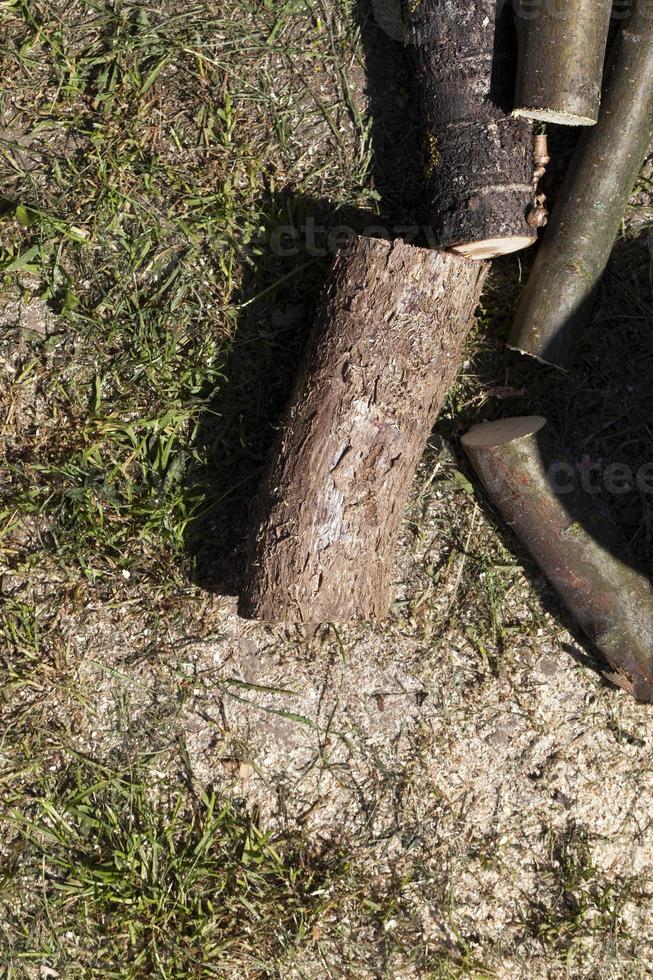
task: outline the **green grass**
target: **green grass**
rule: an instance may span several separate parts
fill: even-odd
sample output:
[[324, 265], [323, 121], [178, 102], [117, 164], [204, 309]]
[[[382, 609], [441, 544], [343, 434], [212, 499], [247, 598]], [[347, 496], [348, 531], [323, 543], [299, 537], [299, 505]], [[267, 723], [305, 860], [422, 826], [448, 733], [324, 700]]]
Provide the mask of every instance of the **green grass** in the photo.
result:
[[546, 867], [540, 869], [542, 884], [551, 891], [551, 899], [546, 903], [533, 903], [528, 928], [547, 950], [555, 950], [570, 967], [575, 963], [581, 964], [589, 937], [598, 937], [622, 947], [633, 940], [623, 922], [623, 913], [625, 904], [642, 901], [641, 886], [636, 877], [618, 876], [614, 878], [603, 875], [594, 865], [586, 832], [570, 823], [563, 831], [551, 831], [549, 836], [550, 862]]
[[318, 920], [323, 926], [343, 912], [352, 896], [342, 887], [348, 873], [344, 857], [337, 853], [309, 854], [303, 841], [273, 841], [260, 828], [255, 817], [230, 802], [218, 801], [215, 796], [194, 796], [152, 775], [152, 763], [120, 772], [81, 758], [68, 758], [53, 778], [40, 781], [40, 795], [21, 796], [16, 808], [10, 795], [5, 822], [11, 845], [11, 860], [4, 870], [1, 890], [4, 976], [20, 975], [20, 966], [42, 962], [66, 977], [218, 977], [256, 975], [283, 975], [283, 962], [295, 948], [311, 942], [311, 929]]
[[[275, 106], [265, 63], [272, 50], [293, 78], [317, 60], [310, 48], [301, 56], [288, 38], [297, 24], [304, 39], [318, 38], [328, 27], [304, 4], [286, 4], [280, 17], [273, 6], [256, 4], [212, 18], [206, 8], [169, 5], [160, 12], [127, 3], [80, 3], [66, 10], [28, 2], [4, 5], [4, 113], [16, 138], [3, 140], [3, 232], [0, 262], [8, 289], [13, 284], [56, 313], [51, 334], [32, 344], [7, 396], [16, 398], [35, 383], [43, 386], [44, 402], [38, 437], [10, 440], [1, 502], [6, 521], [17, 511], [34, 515], [46, 548], [94, 582], [123, 568], [167, 580], [182, 559], [185, 532], [194, 515], [212, 505], [183, 483], [183, 474], [196, 459], [197, 422], [221, 382], [241, 304], [243, 279], [254, 267], [261, 282], [262, 233], [273, 216], [260, 210], [274, 192], [276, 168], [288, 169], [283, 181], [292, 181], [293, 100], [288, 94]], [[312, 114], [329, 121], [329, 134], [341, 144], [330, 108], [316, 100]], [[237, 62], [221, 40], [224, 35], [238, 38], [245, 54]], [[232, 491], [216, 474], [216, 497]], [[302, 123], [311, 122], [311, 111], [302, 104]]]

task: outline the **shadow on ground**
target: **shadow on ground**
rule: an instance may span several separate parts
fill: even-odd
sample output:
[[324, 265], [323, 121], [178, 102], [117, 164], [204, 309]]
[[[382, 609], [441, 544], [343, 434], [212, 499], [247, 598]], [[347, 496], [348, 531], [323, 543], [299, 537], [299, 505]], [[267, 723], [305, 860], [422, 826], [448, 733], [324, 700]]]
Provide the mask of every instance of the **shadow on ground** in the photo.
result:
[[[227, 595], [236, 594], [250, 510], [280, 420], [291, 393], [320, 295], [339, 244], [352, 233], [423, 239], [414, 217], [419, 194], [421, 162], [417, 118], [411, 86], [410, 68], [403, 44], [398, 39], [397, 0], [355, 0], [353, 8], [363, 43], [374, 155], [372, 178], [383, 216], [324, 200], [308, 199], [289, 190], [263, 200], [261, 209], [269, 221], [235, 301], [241, 312], [224, 368], [225, 379], [202, 420], [196, 440], [197, 455], [207, 462], [187, 475], [188, 495], [201, 498], [200, 517], [191, 524], [186, 539], [196, 581], [204, 589]], [[400, 226], [410, 226], [411, 230], [403, 233]]]
[[[478, 354], [473, 354], [471, 368], [481, 386], [501, 384], [512, 397], [486, 401], [479, 410], [474, 404], [460, 412], [454, 423], [436, 423], [436, 433], [454, 439], [478, 421], [516, 415], [545, 415], [556, 447], [554, 455], [543, 438], [541, 445], [545, 465], [558, 461], [571, 465], [579, 474], [573, 485], [586, 490], [593, 506], [605, 515], [609, 524], [616, 526], [635, 562], [648, 563], [651, 558], [653, 527], [653, 494], [638, 487], [637, 474], [653, 474], [653, 436], [650, 389], [653, 376], [653, 315], [652, 254], [650, 235], [644, 234], [617, 244], [598, 292], [590, 322], [584, 330], [577, 354], [569, 374], [536, 363], [527, 357], [503, 349], [502, 339], [508, 329], [514, 300], [487, 325], [497, 343], [484, 345]], [[504, 290], [519, 292], [514, 279], [500, 269], [510, 268], [516, 260], [506, 259], [497, 264], [485, 300], [492, 316], [493, 293]], [[620, 466], [632, 474], [632, 480], [617, 478], [618, 492], [610, 468]], [[604, 544], [610, 545], [611, 530]], [[582, 521], [582, 513], [573, 514]]]
[[373, 165], [372, 180], [382, 203], [382, 210], [392, 221], [414, 222], [420, 211], [423, 183], [424, 164], [420, 136], [418, 112], [415, 96], [409, 53], [402, 40], [404, 32], [400, 9], [402, 0], [354, 0], [353, 13], [360, 31], [365, 63], [366, 89], [372, 128]]
[[[472, 404], [451, 421], [440, 420], [434, 432], [453, 442], [476, 422], [520, 415], [543, 415], [549, 423], [538, 438], [544, 468], [563, 463], [575, 492], [559, 497], [572, 518], [582, 524], [606, 550], [653, 581], [653, 429], [651, 425], [651, 379], [653, 375], [653, 254], [650, 234], [644, 235], [617, 243], [596, 297], [592, 316], [585, 330], [570, 373], [566, 374], [503, 348], [502, 340], [510, 324], [510, 315], [500, 314], [489, 325], [489, 331], [496, 334], [497, 344], [483, 345], [479, 355], [473, 355], [471, 368], [481, 386], [501, 384], [508, 397], [485, 402], [480, 410]], [[601, 672], [607, 665], [575, 623], [512, 532], [505, 527], [482, 492], [476, 496], [507, 549], [519, 555], [530, 582], [548, 612], [555, 616], [580, 645], [566, 650], [583, 665]], [[487, 299], [492, 307], [493, 292], [514, 286], [514, 281], [500, 272], [491, 280]], [[460, 465], [475, 484], [475, 478], [461, 452]], [[502, 260], [509, 270], [512, 260]]]
[[203, 588], [225, 595], [236, 595], [243, 547], [248, 532], [249, 514], [276, 432], [296, 379], [300, 362], [313, 322], [316, 306], [339, 245], [354, 234], [393, 235], [392, 226], [374, 213], [289, 193], [272, 196], [264, 203], [269, 222], [235, 302], [240, 314], [223, 370], [224, 380], [202, 419], [194, 448], [205, 463], [186, 474], [189, 495], [201, 498], [200, 517], [190, 525], [186, 544], [195, 569], [195, 581]]
[[[374, 179], [386, 218], [326, 201], [312, 201], [288, 192], [265, 201], [269, 225], [243, 282], [238, 301], [240, 316], [224, 369], [225, 380], [201, 424], [196, 447], [206, 464], [188, 474], [189, 491], [204, 498], [201, 515], [191, 526], [186, 540], [199, 586], [223, 594], [235, 594], [251, 506], [281, 418], [289, 398], [313, 320], [316, 305], [337, 248], [346, 233], [391, 234], [398, 223], [414, 223], [419, 189], [418, 129], [410, 89], [410, 75], [403, 46], [375, 23], [371, 1], [357, 0], [355, 11], [364, 43], [375, 152]], [[606, 546], [634, 565], [650, 567], [653, 512], [653, 494], [642, 492], [634, 479], [628, 490], [615, 495], [605, 477], [606, 469], [619, 463], [635, 474], [653, 463], [650, 386], [653, 375], [653, 349], [650, 235], [625, 241], [616, 246], [571, 374], [564, 375], [516, 354], [506, 354], [503, 341], [520, 287], [518, 270], [531, 262], [530, 256], [509, 257], [496, 262], [484, 301], [486, 333], [469, 369], [478, 392], [498, 384], [515, 393], [513, 398], [468, 399], [454, 420], [438, 421], [434, 432], [452, 442], [475, 422], [509, 415], [542, 414], [548, 418], [560, 459], [593, 476], [590, 506], [606, 515]], [[498, 526], [508, 548], [520, 554], [545, 605], [578, 637], [578, 633], [511, 534]], [[583, 522], [587, 515], [581, 512], [572, 515]]]

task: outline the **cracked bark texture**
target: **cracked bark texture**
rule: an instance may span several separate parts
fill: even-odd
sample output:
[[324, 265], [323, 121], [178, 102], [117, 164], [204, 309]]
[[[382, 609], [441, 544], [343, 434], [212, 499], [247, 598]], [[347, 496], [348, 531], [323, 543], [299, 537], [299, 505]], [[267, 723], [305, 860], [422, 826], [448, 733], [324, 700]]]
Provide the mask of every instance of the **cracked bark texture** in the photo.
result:
[[516, 55], [516, 34], [510, 5], [497, 0], [411, 0], [407, 7], [416, 92], [422, 123], [425, 158], [426, 197], [423, 218], [432, 225], [434, 244], [485, 259], [528, 246], [536, 240], [536, 232], [527, 219], [533, 207], [533, 130], [529, 120], [512, 118]]
[[615, 526], [595, 508], [591, 496], [569, 483], [550, 435], [542, 431], [547, 422], [542, 417], [526, 417], [476, 425], [461, 439], [462, 446], [494, 506], [527, 549], [580, 626], [614, 669], [606, 676], [641, 701], [653, 701], [653, 587], [646, 576], [631, 566], [628, 547]]
[[241, 615], [270, 622], [342, 622], [386, 617], [392, 595], [394, 554], [399, 528], [416, 468], [433, 424], [457, 375], [487, 270], [487, 264], [395, 242], [360, 237], [338, 255], [318, 311], [315, 331], [256, 505], [254, 527], [240, 601]]

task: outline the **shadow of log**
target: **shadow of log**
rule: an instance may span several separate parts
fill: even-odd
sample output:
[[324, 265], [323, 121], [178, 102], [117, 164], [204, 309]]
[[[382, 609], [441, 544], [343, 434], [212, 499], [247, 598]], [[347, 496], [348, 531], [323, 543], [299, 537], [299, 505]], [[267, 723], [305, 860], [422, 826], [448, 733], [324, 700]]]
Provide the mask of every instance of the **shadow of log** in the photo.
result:
[[494, 49], [490, 85], [490, 101], [505, 113], [510, 114], [514, 106], [514, 93], [517, 63], [517, 30], [511, 0], [498, 0], [496, 13]]
[[[537, 439], [544, 469], [554, 477], [559, 499], [571, 517], [588, 530], [603, 549], [653, 582], [653, 433], [650, 389], [653, 376], [653, 252], [651, 235], [646, 233], [617, 244], [595, 299], [592, 315], [570, 374], [564, 374], [511, 351], [508, 355], [504, 378], [507, 389], [516, 393], [508, 408], [504, 401], [462, 411], [453, 422], [439, 422], [435, 429], [442, 437], [455, 438], [477, 422], [515, 415], [543, 415], [550, 422]], [[604, 659], [574, 621], [514, 534], [505, 526], [483, 494], [482, 505], [487, 517], [494, 523], [505, 546], [521, 557], [528, 578], [547, 612], [555, 616], [579, 645], [565, 648], [577, 660], [601, 673], [606, 667]], [[485, 349], [482, 364], [474, 367], [480, 377], [496, 377], [505, 355]], [[475, 485], [479, 485], [466, 462], [461, 463]], [[502, 332], [510, 325], [506, 317]]]
[[[597, 294], [592, 313], [571, 371], [567, 375], [515, 352], [504, 353], [502, 341], [508, 329], [518, 289], [513, 258], [496, 263], [493, 278], [483, 302], [490, 320], [487, 333], [494, 336], [471, 355], [468, 372], [477, 377], [479, 385], [501, 383], [512, 396], [466, 405], [453, 420], [439, 420], [433, 432], [453, 441], [477, 422], [515, 415], [545, 415], [554, 434], [560, 457], [558, 461], [545, 457], [545, 466], [557, 462], [573, 467], [575, 484], [591, 496], [595, 504], [621, 532], [636, 561], [650, 561], [653, 538], [653, 492], [643, 492], [636, 479], [639, 472], [641, 485], [649, 471], [653, 473], [653, 415], [650, 389], [653, 376], [653, 316], [652, 239], [648, 233], [617, 243]], [[511, 294], [507, 302], [502, 295], [501, 308], [493, 309], [493, 297], [507, 290]], [[625, 481], [613, 467], [626, 466], [633, 476]]]
[[342, 238], [355, 233], [381, 237], [401, 235], [409, 241], [422, 236], [413, 215], [420, 187], [421, 158], [410, 68], [401, 39], [393, 36], [401, 27], [400, 0], [354, 0], [353, 15], [360, 29], [365, 60], [374, 153], [373, 180], [385, 217], [328, 202], [282, 192], [261, 202], [269, 222], [235, 302], [239, 314], [232, 341], [227, 350], [223, 372], [225, 379], [204, 415], [195, 440], [195, 455], [205, 461], [191, 468], [185, 477], [188, 494], [197, 504], [198, 515], [190, 524], [185, 539], [195, 582], [203, 588], [223, 594], [236, 594], [243, 547], [247, 537], [249, 513], [277, 428], [289, 398], [306, 341], [311, 330], [315, 307]]
[[391, 219], [412, 222], [420, 209], [420, 198], [423, 188], [423, 161], [419, 122], [409, 52], [403, 42], [402, 0], [355, 0], [353, 11], [360, 33], [364, 56], [366, 79], [366, 89], [372, 128], [371, 132], [373, 152], [373, 183], [382, 203], [382, 209]]
[[194, 454], [205, 462], [190, 469], [186, 476], [187, 492], [198, 502], [198, 516], [189, 524], [185, 545], [194, 565], [194, 579], [202, 588], [228, 595], [236, 594], [242, 549], [247, 535], [250, 509], [278, 426], [294, 385], [298, 367], [313, 323], [315, 308], [336, 252], [346, 238], [358, 234], [395, 237], [395, 231], [375, 213], [283, 192], [264, 201], [269, 223], [255, 250], [256, 258], [246, 273], [234, 305], [239, 311], [238, 321], [224, 358], [223, 381], [203, 416], [195, 439]]
[[[554, 379], [548, 369], [543, 369], [550, 390], [539, 391], [534, 411], [546, 416], [556, 435], [559, 458], [542, 457], [547, 469], [559, 464], [567, 477], [561, 483], [573, 485], [586, 499], [576, 513], [572, 495], [561, 491], [560, 500], [567, 503], [573, 516], [582, 521], [582, 508], [588, 506], [606, 514], [607, 526], [617, 527], [627, 549], [623, 557], [631, 556], [634, 563], [650, 563], [653, 528], [653, 442], [651, 388], [653, 373], [653, 291], [651, 281], [651, 253], [647, 235], [617, 244], [596, 296], [592, 315], [570, 374]], [[516, 384], [527, 384], [531, 369], [524, 358], [514, 354], [510, 373]], [[610, 551], [617, 547], [608, 529], [600, 543]]]
[[[203, 499], [198, 516], [189, 527], [186, 546], [195, 566], [195, 580], [201, 587], [224, 594], [237, 593], [239, 565], [248, 530], [248, 517], [275, 433], [289, 398], [313, 320], [315, 307], [342, 236], [351, 232], [396, 236], [399, 222], [411, 223], [418, 210], [421, 160], [418, 123], [410, 87], [410, 70], [403, 45], [375, 23], [373, 0], [356, 0], [354, 11], [361, 30], [367, 68], [367, 90], [373, 121], [374, 179], [387, 219], [327, 201], [313, 201], [286, 192], [264, 202], [270, 223], [244, 278], [236, 305], [240, 313], [224, 366], [225, 380], [200, 424], [196, 447], [204, 463], [187, 473], [188, 492]], [[472, 354], [470, 370], [482, 388], [501, 378], [506, 387], [525, 394], [510, 401], [473, 402], [452, 419], [440, 420], [433, 431], [452, 441], [477, 421], [515, 414], [544, 414], [555, 432], [560, 453], [580, 479], [592, 473], [592, 501], [620, 531], [628, 545], [627, 561], [650, 566], [653, 525], [653, 494], [642, 493], [635, 483], [616, 495], [605, 479], [606, 468], [618, 464], [628, 465], [635, 475], [653, 461], [649, 387], [653, 376], [653, 348], [650, 240], [644, 236], [617, 245], [595, 303], [594, 312], [572, 373], [566, 376], [513, 353], [506, 355], [502, 345], [516, 297], [521, 256], [504, 258], [494, 264], [493, 283], [484, 302], [491, 341]], [[547, 609], [555, 614], [582, 644], [586, 642], [528, 560], [526, 568]], [[499, 523], [499, 531], [510, 548], [523, 556], [521, 547]]]

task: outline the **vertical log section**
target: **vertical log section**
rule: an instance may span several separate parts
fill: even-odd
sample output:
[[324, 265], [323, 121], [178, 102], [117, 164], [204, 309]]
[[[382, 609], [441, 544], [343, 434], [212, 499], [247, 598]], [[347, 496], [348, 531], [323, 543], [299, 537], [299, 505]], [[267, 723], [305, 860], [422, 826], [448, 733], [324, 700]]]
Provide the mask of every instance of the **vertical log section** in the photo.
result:
[[612, 0], [566, 0], [562, 3], [542, 2], [534, 6], [527, 0], [518, 0], [516, 7], [519, 42], [519, 52], [514, 115], [558, 124], [579, 126], [594, 125], [597, 121], [600, 103], [602, 74], [612, 6]]
[[628, 551], [616, 529], [594, 509], [588, 495], [565, 484], [566, 494], [555, 490], [555, 475], [542, 460], [555, 457], [542, 450], [542, 435], [537, 435], [546, 423], [542, 417], [526, 417], [476, 425], [462, 440], [464, 450], [494, 505], [528, 550], [585, 632], [603, 654], [615, 671], [609, 677], [640, 700], [653, 701], [653, 590], [648, 580], [619, 558]]
[[590, 315], [596, 288], [605, 269], [627, 205], [628, 199], [653, 139], [653, 10], [648, 0], [639, 0], [633, 18], [624, 25], [611, 52], [603, 101], [598, 124], [583, 134], [554, 207], [552, 217], [539, 250], [525, 290], [522, 294], [509, 340], [509, 346], [563, 369], [568, 367], [579, 336]]
[[423, 218], [431, 224], [434, 244], [476, 258], [489, 258], [530, 246], [536, 240], [536, 232], [527, 219], [533, 208], [532, 126], [527, 120], [511, 118], [516, 51], [516, 41], [510, 4], [489, 0], [459, 3], [448, 0], [413, 0], [408, 5], [409, 32], [415, 69], [415, 88], [421, 114], [426, 161], [426, 199]]
[[433, 423], [456, 376], [487, 271], [488, 265], [402, 243], [360, 238], [338, 256], [322, 300], [301, 378], [292, 400], [257, 503], [255, 528], [241, 594], [240, 614], [269, 622], [342, 622], [386, 617], [391, 599], [393, 558], [399, 527], [413, 477]]

